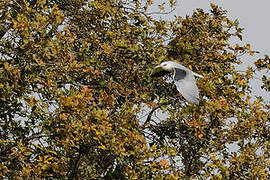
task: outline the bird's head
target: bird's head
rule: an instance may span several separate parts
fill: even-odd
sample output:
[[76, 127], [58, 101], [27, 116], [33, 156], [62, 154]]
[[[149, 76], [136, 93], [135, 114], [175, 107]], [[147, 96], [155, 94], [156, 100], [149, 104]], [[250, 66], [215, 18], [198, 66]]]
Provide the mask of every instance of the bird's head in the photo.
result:
[[159, 65], [154, 68], [158, 70], [159, 69], [160, 69], [171, 72], [173, 72], [173, 68], [175, 67], [174, 64], [176, 64], [172, 61], [167, 61], [163, 62]]

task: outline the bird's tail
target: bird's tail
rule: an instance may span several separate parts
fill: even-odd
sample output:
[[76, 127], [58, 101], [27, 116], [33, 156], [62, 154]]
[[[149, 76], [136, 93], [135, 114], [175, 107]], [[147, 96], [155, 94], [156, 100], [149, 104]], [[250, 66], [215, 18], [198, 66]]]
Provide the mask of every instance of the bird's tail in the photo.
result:
[[193, 75], [200, 78], [203, 78], [203, 76], [194, 72], [193, 71]]

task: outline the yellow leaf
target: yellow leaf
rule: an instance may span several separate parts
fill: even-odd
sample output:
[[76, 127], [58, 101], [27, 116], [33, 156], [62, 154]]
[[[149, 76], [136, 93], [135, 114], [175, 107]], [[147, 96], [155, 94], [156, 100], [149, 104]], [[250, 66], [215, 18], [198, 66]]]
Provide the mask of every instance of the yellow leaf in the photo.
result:
[[49, 161], [53, 160], [53, 157], [50, 157], [46, 160]]
[[47, 170], [48, 166], [46, 163], [45, 165], [43, 165], [41, 169], [45, 170], [46, 168]]
[[169, 164], [168, 160], [163, 159], [159, 162], [160, 166], [167, 167]]
[[105, 150], [107, 148], [103, 145], [98, 146], [99, 149], [101, 149]]
[[219, 77], [218, 80], [221, 85], [222, 83], [222, 81]]
[[244, 98], [245, 94], [243, 93], [241, 93], [239, 94], [240, 98]]
[[164, 7], [165, 3], [158, 5], [160, 10], [163, 11], [164, 11], [165, 8]]
[[39, 156], [39, 160], [37, 161], [43, 161], [43, 160], [42, 156]]
[[61, 114], [60, 115], [60, 119], [65, 120], [67, 119], [68, 115], [67, 113], [63, 113]]
[[10, 70], [9, 63], [8, 62], [4, 62], [4, 67], [6, 70]]
[[198, 137], [200, 140], [203, 136], [203, 134], [201, 133], [199, 133]]
[[221, 98], [220, 101], [222, 104], [226, 104], [227, 102], [227, 100], [225, 98]]
[[247, 44], [246, 47], [249, 51], [250, 49], [250, 44]]
[[82, 93], [81, 93], [76, 96], [80, 99], [84, 98], [84, 94]]
[[37, 103], [37, 99], [36, 101], [35, 97], [32, 96], [31, 98], [25, 98], [25, 101], [28, 106], [32, 107]]
[[102, 47], [104, 51], [105, 54], [111, 54], [113, 52], [113, 48], [108, 44], [104, 44], [103, 46], [102, 44]]
[[215, 160], [217, 154], [215, 152], [211, 157], [212, 160]]

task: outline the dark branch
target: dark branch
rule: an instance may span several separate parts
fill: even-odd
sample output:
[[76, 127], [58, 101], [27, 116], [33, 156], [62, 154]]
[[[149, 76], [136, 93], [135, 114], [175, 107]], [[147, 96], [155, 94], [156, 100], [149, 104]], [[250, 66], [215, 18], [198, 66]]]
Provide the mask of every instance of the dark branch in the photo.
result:
[[159, 106], [153, 109], [152, 110], [147, 117], [147, 118], [144, 124], [143, 123], [143, 128], [145, 128], [146, 124], [151, 121], [151, 120], [152, 115], [155, 111], [156, 110], [161, 107]]

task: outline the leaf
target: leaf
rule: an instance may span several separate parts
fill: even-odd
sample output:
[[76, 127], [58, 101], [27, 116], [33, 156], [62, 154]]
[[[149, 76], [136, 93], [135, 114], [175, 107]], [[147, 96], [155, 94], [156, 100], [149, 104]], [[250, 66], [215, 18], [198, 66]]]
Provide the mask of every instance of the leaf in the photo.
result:
[[159, 5], [158, 6], [160, 10], [160, 11], [164, 11], [165, 8], [164, 7], [165, 3], [163, 3]]
[[169, 164], [168, 160], [162, 159], [161, 159], [160, 163], [159, 161], [160, 166], [164, 167], [168, 167], [169, 165]]

